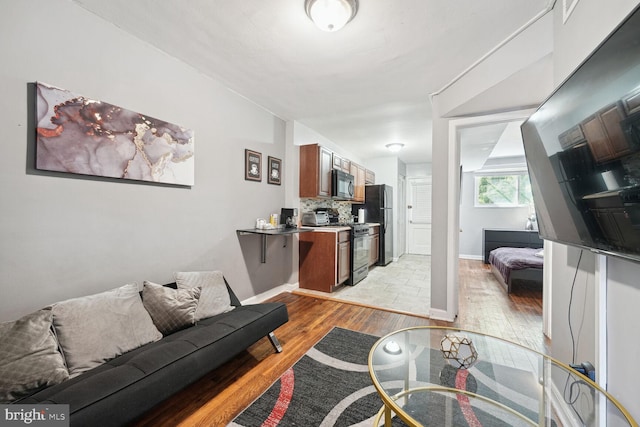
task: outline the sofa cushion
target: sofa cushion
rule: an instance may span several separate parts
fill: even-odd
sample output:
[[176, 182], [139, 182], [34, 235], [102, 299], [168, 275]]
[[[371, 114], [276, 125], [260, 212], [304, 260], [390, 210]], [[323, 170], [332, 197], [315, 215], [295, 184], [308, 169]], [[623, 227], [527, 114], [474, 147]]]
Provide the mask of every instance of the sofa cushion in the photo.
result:
[[51, 306], [22, 317], [18, 321], [0, 323], [0, 403], [8, 403], [42, 389], [62, 382], [67, 379], [69, 375], [63, 361], [62, 355], [58, 352], [56, 340], [51, 329], [52, 319]]
[[201, 287], [202, 291], [196, 312], [196, 321], [229, 311], [234, 308], [231, 304], [230, 296], [222, 272], [218, 271], [199, 271], [195, 272], [180, 272], [174, 273], [178, 289], [186, 289], [194, 287]]
[[142, 294], [144, 306], [151, 316], [156, 327], [165, 335], [194, 324], [196, 320], [195, 315], [201, 293], [200, 287], [185, 289], [174, 289], [151, 282], [145, 280]]
[[99, 425], [103, 427], [129, 425], [143, 413], [150, 410], [178, 391], [229, 360], [255, 342], [286, 322], [288, 318], [286, 306], [281, 303], [263, 303], [252, 306], [240, 306], [233, 310], [202, 321], [193, 326], [174, 333], [162, 339], [126, 353], [82, 375], [41, 391], [23, 399], [18, 403], [27, 404], [42, 404], [63, 403], [70, 404], [71, 425]]
[[162, 335], [154, 325], [149, 313], [145, 310], [140, 297], [137, 284], [133, 283], [108, 291], [88, 296], [66, 300], [53, 305], [53, 324], [71, 377], [78, 375], [126, 352], [162, 338]]

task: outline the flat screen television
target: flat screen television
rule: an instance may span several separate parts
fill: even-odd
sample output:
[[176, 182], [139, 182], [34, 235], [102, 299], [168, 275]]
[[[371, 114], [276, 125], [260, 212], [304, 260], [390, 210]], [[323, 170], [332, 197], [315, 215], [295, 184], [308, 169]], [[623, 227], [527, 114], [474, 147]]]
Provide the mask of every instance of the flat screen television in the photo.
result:
[[637, 7], [554, 92], [521, 127], [540, 234], [542, 238], [640, 262], [640, 7]]

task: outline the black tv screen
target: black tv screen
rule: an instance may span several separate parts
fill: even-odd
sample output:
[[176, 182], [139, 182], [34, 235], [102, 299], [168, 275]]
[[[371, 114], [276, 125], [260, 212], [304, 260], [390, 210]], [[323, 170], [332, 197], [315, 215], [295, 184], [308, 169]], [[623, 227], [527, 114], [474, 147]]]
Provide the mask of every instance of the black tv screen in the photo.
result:
[[626, 18], [618, 27], [554, 92], [521, 127], [540, 234], [545, 239], [591, 249], [595, 251], [640, 261], [640, 6]]

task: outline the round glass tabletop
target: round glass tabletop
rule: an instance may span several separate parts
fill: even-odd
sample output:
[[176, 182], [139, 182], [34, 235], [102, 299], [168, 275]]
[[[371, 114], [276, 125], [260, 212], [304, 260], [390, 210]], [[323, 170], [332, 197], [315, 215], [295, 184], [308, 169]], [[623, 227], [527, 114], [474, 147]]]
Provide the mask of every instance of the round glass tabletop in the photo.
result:
[[393, 414], [410, 426], [581, 426], [585, 425], [606, 426], [638, 426], [625, 409], [611, 396], [591, 380], [565, 365], [543, 354], [507, 340], [470, 331], [441, 327], [417, 327], [396, 331], [378, 340], [369, 353], [369, 371], [375, 387], [385, 404], [379, 415], [385, 417], [385, 425], [392, 425]]

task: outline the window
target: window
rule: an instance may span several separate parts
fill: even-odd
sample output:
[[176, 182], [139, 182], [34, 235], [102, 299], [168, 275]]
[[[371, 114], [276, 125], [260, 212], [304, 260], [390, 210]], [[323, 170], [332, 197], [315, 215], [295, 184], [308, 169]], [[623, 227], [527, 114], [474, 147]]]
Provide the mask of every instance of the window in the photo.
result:
[[475, 175], [475, 207], [513, 207], [531, 205], [533, 202], [529, 177], [526, 172], [519, 172], [519, 173], [484, 175]]

